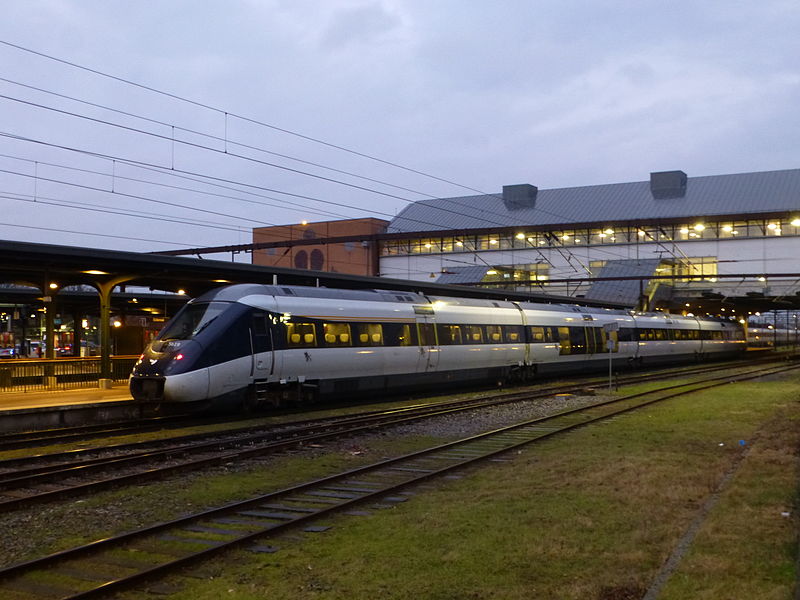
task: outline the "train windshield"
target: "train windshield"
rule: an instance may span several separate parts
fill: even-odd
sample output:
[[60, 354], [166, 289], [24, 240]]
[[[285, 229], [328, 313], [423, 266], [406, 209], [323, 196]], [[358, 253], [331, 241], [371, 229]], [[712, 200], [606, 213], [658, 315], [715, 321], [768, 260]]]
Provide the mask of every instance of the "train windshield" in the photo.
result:
[[198, 334], [229, 306], [227, 303], [212, 302], [186, 305], [168, 324], [161, 332], [157, 339], [164, 341], [169, 340], [184, 340], [191, 339]]

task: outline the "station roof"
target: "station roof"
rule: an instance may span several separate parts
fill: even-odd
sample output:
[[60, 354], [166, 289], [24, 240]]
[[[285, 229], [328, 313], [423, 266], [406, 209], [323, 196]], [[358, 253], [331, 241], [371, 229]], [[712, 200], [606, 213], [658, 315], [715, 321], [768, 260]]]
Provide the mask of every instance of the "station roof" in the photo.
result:
[[[319, 286], [348, 289], [377, 289], [411, 291], [440, 296], [457, 296], [496, 299], [522, 300], [532, 302], [565, 303], [614, 308], [623, 307], [617, 303], [506, 290], [492, 290], [405, 280], [263, 266], [249, 264], [192, 258], [0, 240], [0, 284], [14, 284], [34, 286], [44, 290], [53, 282], [60, 288], [76, 285], [114, 284], [149, 287], [153, 289], [177, 292], [182, 288], [190, 297], [195, 297], [213, 288], [232, 283], [250, 283]], [[0, 301], [4, 291], [13, 294], [13, 290], [0, 289]]]
[[[774, 216], [800, 210], [800, 169], [697, 177], [688, 177], [680, 171], [653, 173], [648, 181], [541, 190], [526, 184], [504, 188], [503, 194], [421, 200], [409, 205], [394, 218], [388, 228], [388, 233], [482, 229], [521, 226], [541, 227], [596, 223], [648, 222], [679, 219], [695, 220], [699, 217], [729, 217], [743, 215], [750, 218]], [[657, 175], [682, 175], [683, 190], [681, 194], [659, 194]], [[509, 195], [510, 188], [525, 188], [531, 191], [526, 201], [516, 202]]]

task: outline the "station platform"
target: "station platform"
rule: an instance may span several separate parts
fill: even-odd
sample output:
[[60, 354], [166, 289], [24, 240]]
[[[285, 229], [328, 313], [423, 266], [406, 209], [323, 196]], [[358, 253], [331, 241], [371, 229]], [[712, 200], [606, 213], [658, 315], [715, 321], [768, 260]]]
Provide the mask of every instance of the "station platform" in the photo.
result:
[[91, 422], [133, 419], [140, 417], [140, 408], [134, 402], [127, 387], [127, 383], [120, 383], [108, 389], [86, 388], [67, 390], [16, 392], [0, 393], [0, 433], [25, 430], [81, 425]]

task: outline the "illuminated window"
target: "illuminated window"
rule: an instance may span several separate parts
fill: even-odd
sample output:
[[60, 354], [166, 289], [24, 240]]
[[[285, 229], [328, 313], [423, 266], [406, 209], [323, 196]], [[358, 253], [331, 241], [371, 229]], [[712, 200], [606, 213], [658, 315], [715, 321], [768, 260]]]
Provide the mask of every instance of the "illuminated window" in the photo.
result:
[[315, 325], [312, 323], [297, 323], [291, 322], [286, 324], [287, 330], [287, 344], [289, 348], [312, 347], [316, 347], [316, 338]]

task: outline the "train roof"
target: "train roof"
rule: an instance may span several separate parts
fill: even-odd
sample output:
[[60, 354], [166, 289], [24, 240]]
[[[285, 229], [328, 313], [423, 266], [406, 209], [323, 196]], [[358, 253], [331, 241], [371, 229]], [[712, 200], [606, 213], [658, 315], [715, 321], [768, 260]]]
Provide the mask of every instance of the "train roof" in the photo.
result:
[[[322, 287], [266, 285], [260, 284], [235, 284], [214, 289], [190, 301], [191, 303], [216, 301], [229, 302], [236, 302], [248, 296], [260, 295], [269, 296], [330, 299], [418, 304], [439, 301], [456, 303], [461, 306], [497, 307], [502, 308], [504, 303], [507, 307], [513, 306], [511, 302], [478, 298], [447, 296], [427, 296], [413, 292], [372, 289], [352, 290]], [[655, 317], [666, 320], [686, 320], [706, 322], [716, 322], [726, 325], [739, 325], [728, 320], [714, 317], [692, 317], [662, 313], [639, 313], [618, 309], [590, 307], [567, 304], [542, 304], [526, 302], [517, 302], [523, 309], [596, 315], [624, 315], [636, 318]]]

